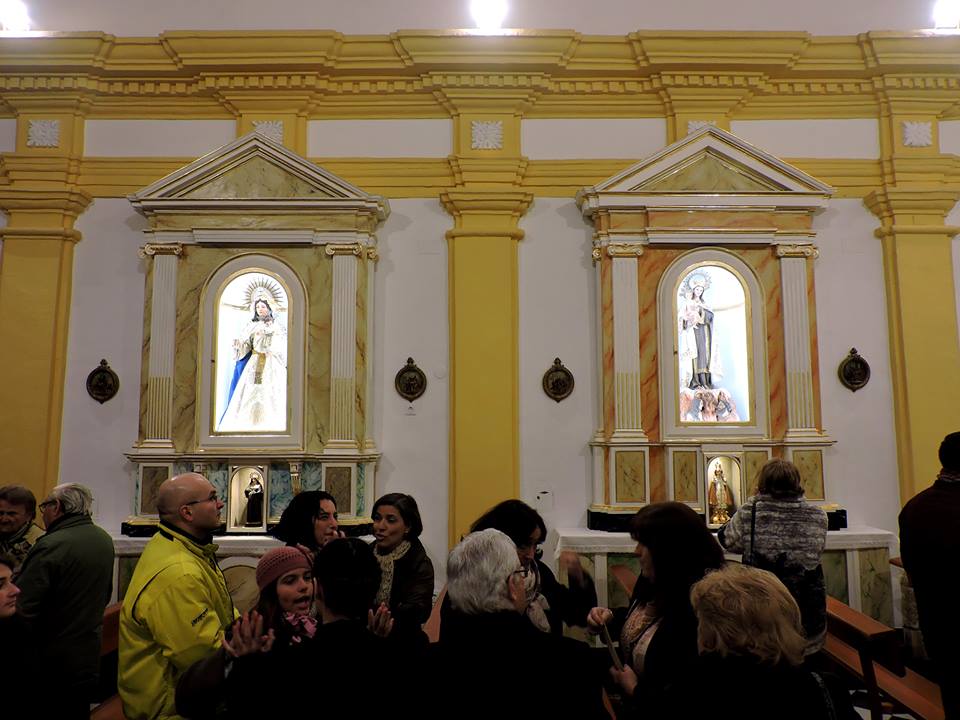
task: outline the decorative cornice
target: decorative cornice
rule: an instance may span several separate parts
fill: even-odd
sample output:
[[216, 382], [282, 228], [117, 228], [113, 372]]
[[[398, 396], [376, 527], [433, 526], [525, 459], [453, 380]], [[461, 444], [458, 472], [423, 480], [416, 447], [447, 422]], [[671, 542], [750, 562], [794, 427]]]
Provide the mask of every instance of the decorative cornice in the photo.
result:
[[183, 253], [183, 247], [181, 243], [147, 243], [137, 250], [139, 258], [152, 257], [159, 255], [164, 256], [175, 256], [180, 257]]
[[525, 94], [528, 117], [663, 114], [664, 102], [728, 103], [737, 117], [769, 117], [790, 110], [793, 117], [875, 116], [882, 96], [926, 95], [928, 104], [946, 114], [960, 113], [960, 73], [960, 37], [916, 32], [871, 32], [856, 36], [818, 37], [806, 33], [762, 32], [655, 31], [605, 36], [584, 36], [572, 31], [525, 31], [503, 36], [472, 36], [450, 31], [405, 31], [379, 36], [344, 35], [328, 31], [176, 31], [153, 38], [121, 38], [94, 32], [1, 38], [0, 107], [20, 107], [22, 102], [60, 102], [60, 95], [83, 96], [92, 117], [231, 116], [236, 101], [295, 94], [307, 117], [442, 116], [450, 113], [445, 104], [459, 91]]
[[813, 245], [804, 245], [793, 243], [791, 244], [778, 244], [776, 247], [776, 255], [780, 258], [811, 258], [815, 259], [819, 257], [819, 249]]

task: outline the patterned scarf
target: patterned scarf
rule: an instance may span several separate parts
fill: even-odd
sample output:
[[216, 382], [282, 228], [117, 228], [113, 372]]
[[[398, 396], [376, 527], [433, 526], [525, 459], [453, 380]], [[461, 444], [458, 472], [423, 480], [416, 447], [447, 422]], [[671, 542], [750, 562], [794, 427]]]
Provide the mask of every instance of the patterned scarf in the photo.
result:
[[940, 473], [938, 475], [937, 479], [946, 482], [951, 483], [955, 483], [960, 482], [960, 472], [949, 471], [945, 469], [941, 469]]
[[529, 619], [537, 629], [543, 632], [550, 632], [549, 620], [546, 613], [550, 608], [549, 602], [540, 591], [539, 571], [535, 562], [531, 564], [530, 571], [524, 579], [525, 592], [528, 602], [526, 613]]
[[374, 553], [381, 567], [382, 577], [380, 586], [375, 599], [375, 605], [378, 606], [382, 603], [388, 605], [390, 600], [394, 576], [394, 565], [395, 561], [401, 558], [409, 551], [411, 544], [408, 540], [402, 540], [391, 552], [384, 554]]
[[313, 639], [317, 625], [317, 620], [309, 615], [287, 612], [283, 616], [286, 623], [291, 632], [290, 643], [292, 645], [301, 643], [305, 639]]

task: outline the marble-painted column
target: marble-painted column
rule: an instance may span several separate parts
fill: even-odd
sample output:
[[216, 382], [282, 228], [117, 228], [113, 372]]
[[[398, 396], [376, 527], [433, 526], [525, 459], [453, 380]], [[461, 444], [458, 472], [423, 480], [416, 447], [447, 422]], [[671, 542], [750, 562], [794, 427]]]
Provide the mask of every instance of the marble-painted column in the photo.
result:
[[366, 334], [365, 357], [366, 374], [365, 381], [366, 385], [364, 417], [364, 450], [369, 451], [375, 451], [376, 445], [373, 435], [373, 424], [375, 400], [373, 382], [374, 382], [373, 367], [375, 287], [375, 273], [378, 254], [375, 244], [375, 238], [371, 237], [365, 250], [367, 291], [366, 296]]
[[358, 243], [348, 244], [329, 244], [324, 251], [333, 258], [333, 296], [331, 338], [331, 395], [330, 434], [325, 445], [326, 449], [358, 450], [357, 444], [354, 412], [356, 389], [357, 280], [358, 262], [365, 249]]
[[172, 438], [173, 388], [175, 346], [177, 273], [179, 258], [182, 254], [182, 245], [178, 243], [147, 243], [139, 251], [140, 257], [152, 257], [152, 280], [150, 341], [146, 384], [145, 415], [142, 420], [144, 437], [139, 447], [172, 452], [174, 448]]
[[807, 284], [807, 260], [818, 256], [818, 250], [814, 245], [779, 245], [776, 252], [780, 259], [781, 275], [786, 373], [787, 379], [787, 407], [788, 423], [785, 440], [808, 440], [822, 437], [816, 426], [816, 414], [812, 368], [809, 303]]
[[638, 256], [642, 254], [642, 246], [631, 244], [609, 244], [606, 250], [612, 261], [613, 333], [614, 363], [614, 396], [615, 424], [613, 438], [646, 441], [646, 436], [642, 428], [640, 388], [639, 298], [638, 291]]

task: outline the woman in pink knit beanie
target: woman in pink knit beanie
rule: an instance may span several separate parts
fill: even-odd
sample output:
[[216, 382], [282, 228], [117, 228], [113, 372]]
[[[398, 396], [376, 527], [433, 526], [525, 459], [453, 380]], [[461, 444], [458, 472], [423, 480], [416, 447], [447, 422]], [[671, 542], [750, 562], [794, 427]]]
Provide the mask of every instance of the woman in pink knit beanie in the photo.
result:
[[287, 546], [273, 549], [261, 557], [256, 570], [256, 579], [260, 594], [257, 610], [264, 619], [264, 631], [273, 630], [275, 636], [274, 647], [285, 647], [302, 642], [306, 638], [312, 638], [316, 629], [316, 620], [313, 616], [315, 589], [312, 571], [312, 555], [305, 550], [294, 546]]

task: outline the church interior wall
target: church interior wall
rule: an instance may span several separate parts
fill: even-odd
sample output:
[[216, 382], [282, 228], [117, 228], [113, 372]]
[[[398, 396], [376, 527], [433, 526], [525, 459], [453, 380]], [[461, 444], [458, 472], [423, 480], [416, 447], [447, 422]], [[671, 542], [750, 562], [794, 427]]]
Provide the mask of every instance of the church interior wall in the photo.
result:
[[[824, 452], [827, 501], [837, 503], [847, 510], [850, 526], [873, 526], [896, 532], [900, 506], [897, 479], [897, 462], [893, 414], [893, 394], [889, 355], [889, 339], [880, 242], [874, 237], [875, 219], [859, 200], [832, 200], [827, 209], [814, 220], [820, 257], [815, 262], [816, 293], [822, 411], [824, 428], [837, 443]], [[871, 365], [871, 380], [865, 388], [853, 393], [841, 385], [835, 369], [853, 346]]]
[[[526, 233], [519, 245], [519, 302], [521, 498], [541, 510], [548, 528], [584, 526], [590, 501], [592, 456], [587, 443], [597, 428], [599, 410], [598, 337], [595, 272], [591, 260], [590, 230], [572, 199], [538, 198], [519, 225]], [[558, 356], [575, 377], [574, 393], [558, 404], [543, 392], [542, 376]]]
[[236, 136], [236, 122], [232, 120], [192, 120], [146, 119], [119, 120], [111, 119], [92, 119], [85, 122], [84, 155], [94, 157], [172, 157], [195, 158], [232, 141]]
[[[447, 549], [449, 437], [449, 393], [447, 289], [447, 249], [444, 234], [449, 227], [449, 217], [435, 199], [391, 199], [391, 215], [378, 232], [380, 258], [377, 264], [374, 310], [374, 375], [372, 407], [375, 435], [383, 456], [377, 470], [376, 493], [401, 492], [411, 493], [417, 500], [424, 522], [423, 542], [434, 564], [438, 588], [444, 580]], [[427, 376], [427, 390], [412, 406], [394, 390], [394, 376], [411, 356]]]
[[[91, 488], [95, 499], [95, 519], [114, 534], [132, 511], [134, 487], [133, 476], [134, 466], [123, 456], [136, 443], [140, 400], [141, 351], [144, 305], [143, 301], [146, 263], [138, 257], [137, 248], [145, 242], [141, 231], [147, 223], [124, 198], [104, 198], [96, 200], [78, 220], [77, 226], [84, 238], [76, 245], [75, 252], [61, 442], [60, 482], [82, 482]], [[120, 378], [120, 392], [109, 402], [99, 405], [85, 391], [86, 375], [98, 365], [105, 358]]]

